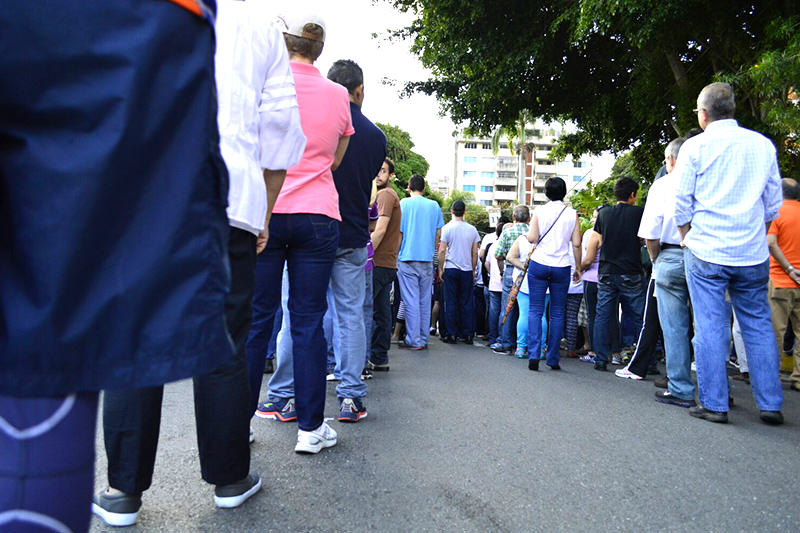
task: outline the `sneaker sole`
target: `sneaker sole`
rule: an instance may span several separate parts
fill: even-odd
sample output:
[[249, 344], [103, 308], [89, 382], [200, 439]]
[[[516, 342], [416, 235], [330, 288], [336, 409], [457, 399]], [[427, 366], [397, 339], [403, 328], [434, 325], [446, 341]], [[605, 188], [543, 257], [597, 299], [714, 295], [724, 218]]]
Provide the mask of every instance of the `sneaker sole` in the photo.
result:
[[266, 419], [277, 420], [281, 422], [290, 422], [298, 420], [296, 416], [290, 417], [285, 417], [279, 413], [273, 412], [268, 412], [270, 413], [264, 412], [256, 411], [255, 416], [262, 419]]
[[114, 513], [106, 510], [95, 503], [92, 503], [92, 512], [100, 518], [106, 524], [113, 527], [122, 527], [134, 525], [138, 518], [138, 511], [134, 513]]
[[696, 406], [696, 402], [691, 402], [680, 400], [675, 398], [669, 399], [663, 398], [655, 398], [655, 401], [663, 404], [674, 405], [680, 407], [687, 408]]
[[227, 497], [222, 497], [214, 496], [214, 502], [217, 507], [222, 508], [234, 508], [239, 506], [256, 493], [262, 488], [262, 482], [260, 478], [255, 485], [243, 494], [237, 496]]
[[342, 417], [340, 416], [337, 420], [341, 422], [351, 423], [355, 423], [362, 419], [366, 418], [368, 413], [366, 412], [362, 412], [364, 413], [357, 413], [356, 417], [355, 418], [349, 417]]
[[295, 447], [295, 453], [304, 454], [314, 454], [319, 453], [322, 449], [331, 447], [337, 445], [337, 438], [332, 440], [321, 440], [316, 444], [312, 445], [310, 444], [306, 445], [302, 445], [298, 443]]
[[615, 376], [624, 379], [628, 379], [636, 381], [637, 381], [644, 379], [632, 373], [628, 374], [623, 374], [615, 372]]

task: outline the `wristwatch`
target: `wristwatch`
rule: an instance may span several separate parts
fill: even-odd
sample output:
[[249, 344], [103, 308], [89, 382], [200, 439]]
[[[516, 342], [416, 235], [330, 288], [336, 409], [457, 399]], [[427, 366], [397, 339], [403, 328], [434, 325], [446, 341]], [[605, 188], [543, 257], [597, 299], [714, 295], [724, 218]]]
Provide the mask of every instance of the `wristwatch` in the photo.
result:
[[791, 264], [787, 270], [788, 275], [789, 274], [793, 273], [796, 269]]

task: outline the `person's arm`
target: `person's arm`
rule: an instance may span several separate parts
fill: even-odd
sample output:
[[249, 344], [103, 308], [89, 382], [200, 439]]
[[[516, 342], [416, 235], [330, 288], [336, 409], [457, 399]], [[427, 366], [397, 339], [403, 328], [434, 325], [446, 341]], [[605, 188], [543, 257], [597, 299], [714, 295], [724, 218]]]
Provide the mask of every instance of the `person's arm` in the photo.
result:
[[800, 273], [786, 258], [778, 244], [776, 235], [772, 234], [767, 234], [767, 241], [771, 255], [787, 273], [790, 278], [798, 285], [800, 285]]
[[505, 260], [515, 267], [521, 270], [525, 267], [521, 259], [520, 255], [519, 246], [519, 242], [515, 240], [509, 251], [506, 256]]
[[373, 248], [377, 249], [380, 244], [385, 236], [391, 217], [383, 215], [378, 218], [374, 231], [371, 234], [371, 239], [373, 243]]
[[480, 245], [480, 243], [476, 241], [473, 245], [472, 252], [472, 265], [473, 279], [475, 279], [476, 275], [476, 267], [478, 263], [478, 249]]
[[264, 228], [259, 235], [257, 239], [257, 246], [256, 248], [257, 254], [262, 252], [265, 248], [267, 244], [269, 236], [269, 224], [271, 219], [271, 215], [278, 196], [284, 182], [286, 174], [286, 170], [273, 170], [265, 169], [263, 172], [267, 194], [267, 211], [264, 224]]
[[597, 253], [598, 248], [602, 245], [602, 238], [600, 234], [595, 231], [593, 231], [589, 238], [587, 246], [586, 255], [580, 264], [579, 270], [583, 272], [591, 268]]
[[657, 239], [646, 239], [646, 245], [649, 256], [652, 263], [655, 263], [656, 259], [660, 253], [661, 249], [660, 245], [660, 241]]
[[346, 152], [349, 142], [349, 136], [342, 136], [339, 140], [337, 148], [334, 156], [334, 160], [330, 170], [334, 171], [338, 168]]
[[442, 280], [445, 266], [446, 255], [447, 249], [447, 243], [441, 240], [439, 244], [438, 255], [438, 261], [439, 279]]
[[529, 226], [529, 230], [527, 234], [526, 233], [527, 240], [535, 245], [538, 244], [539, 238], [539, 232], [538, 219], [535, 211], [530, 221]]
[[[582, 237], [580, 223], [580, 218], [576, 213], [576, 220], [571, 239], [573, 249], [573, 253], [575, 261], [575, 265], [581, 265], [581, 243]], [[579, 278], [580, 274], [577, 268], [575, 270], [578, 275], [578, 279], [574, 280], [577, 282]]]

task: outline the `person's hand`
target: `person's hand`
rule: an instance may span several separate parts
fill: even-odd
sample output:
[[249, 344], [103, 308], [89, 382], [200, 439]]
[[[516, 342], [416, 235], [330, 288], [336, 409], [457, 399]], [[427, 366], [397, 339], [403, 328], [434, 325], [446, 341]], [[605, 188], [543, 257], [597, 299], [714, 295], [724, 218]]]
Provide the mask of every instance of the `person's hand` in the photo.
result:
[[791, 279], [798, 285], [800, 285], [800, 272], [797, 270], [793, 270], [792, 272], [788, 274]]
[[256, 252], [259, 254], [265, 249], [269, 238], [269, 231], [267, 226], [260, 233], [257, 238]]
[[572, 278], [574, 283], [578, 283], [581, 279], [581, 273], [580, 271], [576, 269], [573, 273]]

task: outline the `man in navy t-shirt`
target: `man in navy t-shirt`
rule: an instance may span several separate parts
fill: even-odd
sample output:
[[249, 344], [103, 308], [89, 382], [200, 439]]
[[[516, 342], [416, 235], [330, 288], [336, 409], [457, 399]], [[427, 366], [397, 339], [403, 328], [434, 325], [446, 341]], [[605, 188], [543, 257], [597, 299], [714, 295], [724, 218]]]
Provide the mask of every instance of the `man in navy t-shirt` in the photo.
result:
[[349, 93], [351, 115], [355, 134], [351, 136], [347, 152], [333, 175], [338, 194], [341, 219], [338, 248], [332, 272], [330, 285], [334, 300], [339, 332], [334, 347], [336, 362], [335, 376], [341, 380], [337, 388], [340, 410], [339, 421], [356, 422], [368, 414], [363, 401], [366, 395], [366, 385], [360, 378], [366, 363], [367, 339], [363, 311], [366, 298], [372, 301], [371, 274], [365, 272], [369, 234], [368, 212], [373, 180], [382, 166], [386, 153], [386, 138], [382, 131], [361, 113], [361, 106], [364, 96], [363, 71], [354, 61], [340, 60], [333, 64], [327, 75], [328, 79], [346, 87]]

